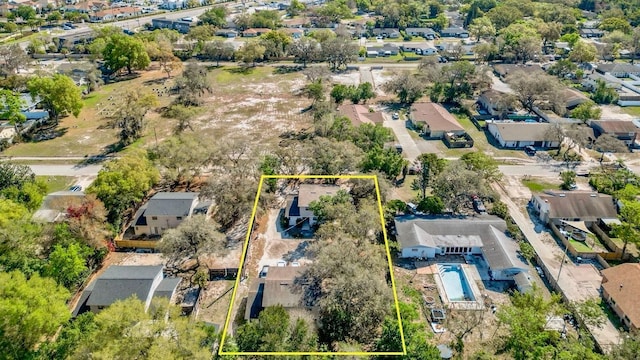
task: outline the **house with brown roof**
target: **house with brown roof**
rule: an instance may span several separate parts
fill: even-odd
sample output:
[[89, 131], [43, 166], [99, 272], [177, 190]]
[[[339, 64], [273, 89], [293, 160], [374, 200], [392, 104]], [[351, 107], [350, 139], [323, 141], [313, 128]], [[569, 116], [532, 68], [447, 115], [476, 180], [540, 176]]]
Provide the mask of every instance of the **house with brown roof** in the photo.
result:
[[409, 119], [414, 127], [422, 129], [422, 132], [426, 137], [442, 139], [446, 133], [458, 136], [462, 136], [466, 133], [464, 129], [453, 115], [446, 110], [442, 105], [430, 102], [424, 103], [414, 103], [410, 110]]
[[576, 107], [581, 104], [586, 102], [590, 100], [589, 98], [579, 91], [569, 88], [565, 88], [563, 92], [564, 99], [565, 103], [565, 107], [570, 110]]
[[301, 266], [285, 266], [283, 267], [270, 267], [265, 276], [252, 280], [250, 287], [244, 316], [246, 320], [255, 319], [265, 307], [280, 305], [288, 310], [301, 309], [313, 309], [305, 304], [304, 297], [304, 285], [302, 277], [305, 267]]
[[627, 263], [602, 270], [602, 296], [607, 302], [621, 320], [630, 330], [635, 331], [640, 329], [640, 306], [638, 306], [638, 299], [640, 299], [640, 264], [636, 263]]
[[603, 120], [601, 121], [591, 121], [590, 124], [594, 131], [595, 136], [598, 137], [604, 134], [609, 134], [614, 136], [629, 146], [634, 144], [638, 136], [640, 129], [634, 121], [616, 120]]
[[250, 28], [242, 32], [242, 36], [245, 37], [257, 37], [267, 33], [271, 31], [271, 29], [265, 28]]
[[382, 125], [384, 121], [384, 118], [381, 112], [377, 111], [370, 111], [370, 108], [366, 106], [358, 104], [343, 104], [338, 108], [338, 112], [342, 115], [350, 119], [352, 124], [355, 126], [358, 126], [365, 123], [376, 125]]
[[500, 116], [507, 112], [515, 110], [511, 105], [507, 98], [509, 95], [502, 92], [496, 90], [490, 89], [482, 92], [478, 98], [477, 102], [483, 110], [485, 110], [489, 115], [494, 116]]
[[615, 206], [613, 197], [609, 195], [587, 191], [572, 191], [568, 192], [558, 191], [547, 191], [547, 192], [533, 194], [530, 203], [533, 209], [538, 215], [539, 219], [545, 223], [553, 223], [558, 225], [565, 221], [578, 221], [587, 223], [587, 225], [600, 219], [612, 219], [617, 218], [617, 211]]
[[303, 28], [305, 25], [309, 24], [309, 20], [307, 18], [299, 17], [301, 18], [286, 19], [282, 21], [283, 26], [286, 28]]
[[142, 14], [142, 8], [137, 7], [125, 6], [127, 7], [122, 7], [103, 10], [95, 12], [90, 18], [91, 22], [101, 22], [110, 21], [137, 16]]
[[554, 125], [547, 123], [541, 123], [535, 122], [531, 123], [525, 122], [514, 122], [510, 121], [498, 122], [487, 122], [487, 129], [502, 148], [523, 148], [527, 146], [532, 146], [543, 149], [559, 148], [560, 143], [549, 134]]
[[528, 64], [524, 65], [520, 64], [497, 64], [493, 67], [495, 72], [502, 80], [507, 79], [511, 75], [520, 71], [527, 72], [525, 73], [544, 74], [545, 72], [540, 65], [533, 64]]
[[289, 226], [299, 225], [308, 221], [309, 225], [311, 226], [317, 223], [317, 218], [309, 207], [312, 202], [319, 200], [321, 196], [335, 196], [340, 189], [340, 187], [335, 185], [313, 184], [301, 184], [299, 188], [298, 194], [289, 199], [286, 206], [284, 215], [288, 220]]

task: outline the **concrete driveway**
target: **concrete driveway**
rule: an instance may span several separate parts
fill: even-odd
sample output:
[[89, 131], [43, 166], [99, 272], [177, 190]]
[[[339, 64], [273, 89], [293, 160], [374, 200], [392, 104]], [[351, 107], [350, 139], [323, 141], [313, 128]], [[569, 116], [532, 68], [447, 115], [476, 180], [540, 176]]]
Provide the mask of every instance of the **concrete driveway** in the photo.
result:
[[402, 145], [404, 157], [411, 163], [421, 154], [430, 152], [434, 153], [438, 153], [437, 147], [433, 144], [425, 140], [421, 139], [414, 140], [410, 133], [410, 131], [407, 127], [408, 125], [408, 121], [402, 119], [396, 120], [392, 120], [390, 114], [383, 112], [384, 120], [384, 126], [390, 128], [391, 128], [396, 137], [399, 144]]
[[76, 165], [29, 165], [31, 169], [36, 175], [53, 176], [58, 176], [87, 177], [96, 176], [102, 167], [102, 165], [88, 165], [84, 166]]

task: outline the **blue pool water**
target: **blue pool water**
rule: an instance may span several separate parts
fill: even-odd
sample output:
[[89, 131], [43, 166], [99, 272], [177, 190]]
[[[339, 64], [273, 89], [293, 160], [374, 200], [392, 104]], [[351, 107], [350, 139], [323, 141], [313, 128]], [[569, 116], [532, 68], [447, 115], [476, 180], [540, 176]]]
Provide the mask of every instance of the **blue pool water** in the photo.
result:
[[439, 266], [440, 274], [446, 293], [447, 298], [451, 301], [473, 301], [475, 300], [467, 280], [465, 274], [460, 265], [452, 264], [443, 264]]

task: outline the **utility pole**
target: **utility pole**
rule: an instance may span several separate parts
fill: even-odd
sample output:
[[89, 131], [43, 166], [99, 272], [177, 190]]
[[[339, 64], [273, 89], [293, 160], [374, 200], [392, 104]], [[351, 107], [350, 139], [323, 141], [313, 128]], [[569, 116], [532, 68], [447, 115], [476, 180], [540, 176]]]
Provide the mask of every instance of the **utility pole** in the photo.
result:
[[[558, 274], [556, 280], [556, 282], [559, 288], [559, 280], [563, 266], [567, 256], [568, 246], [565, 246], [565, 251], [562, 259]], [[573, 234], [571, 233], [570, 232], [567, 236], [569, 237]]]

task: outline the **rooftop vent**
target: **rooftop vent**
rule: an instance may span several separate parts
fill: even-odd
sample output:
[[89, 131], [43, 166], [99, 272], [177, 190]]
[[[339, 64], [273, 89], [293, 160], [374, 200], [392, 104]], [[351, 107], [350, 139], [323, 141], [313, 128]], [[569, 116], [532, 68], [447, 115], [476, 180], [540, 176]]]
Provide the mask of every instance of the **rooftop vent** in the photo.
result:
[[566, 194], [562, 193], [558, 195], [560, 196], [558, 197], [566, 197]]

